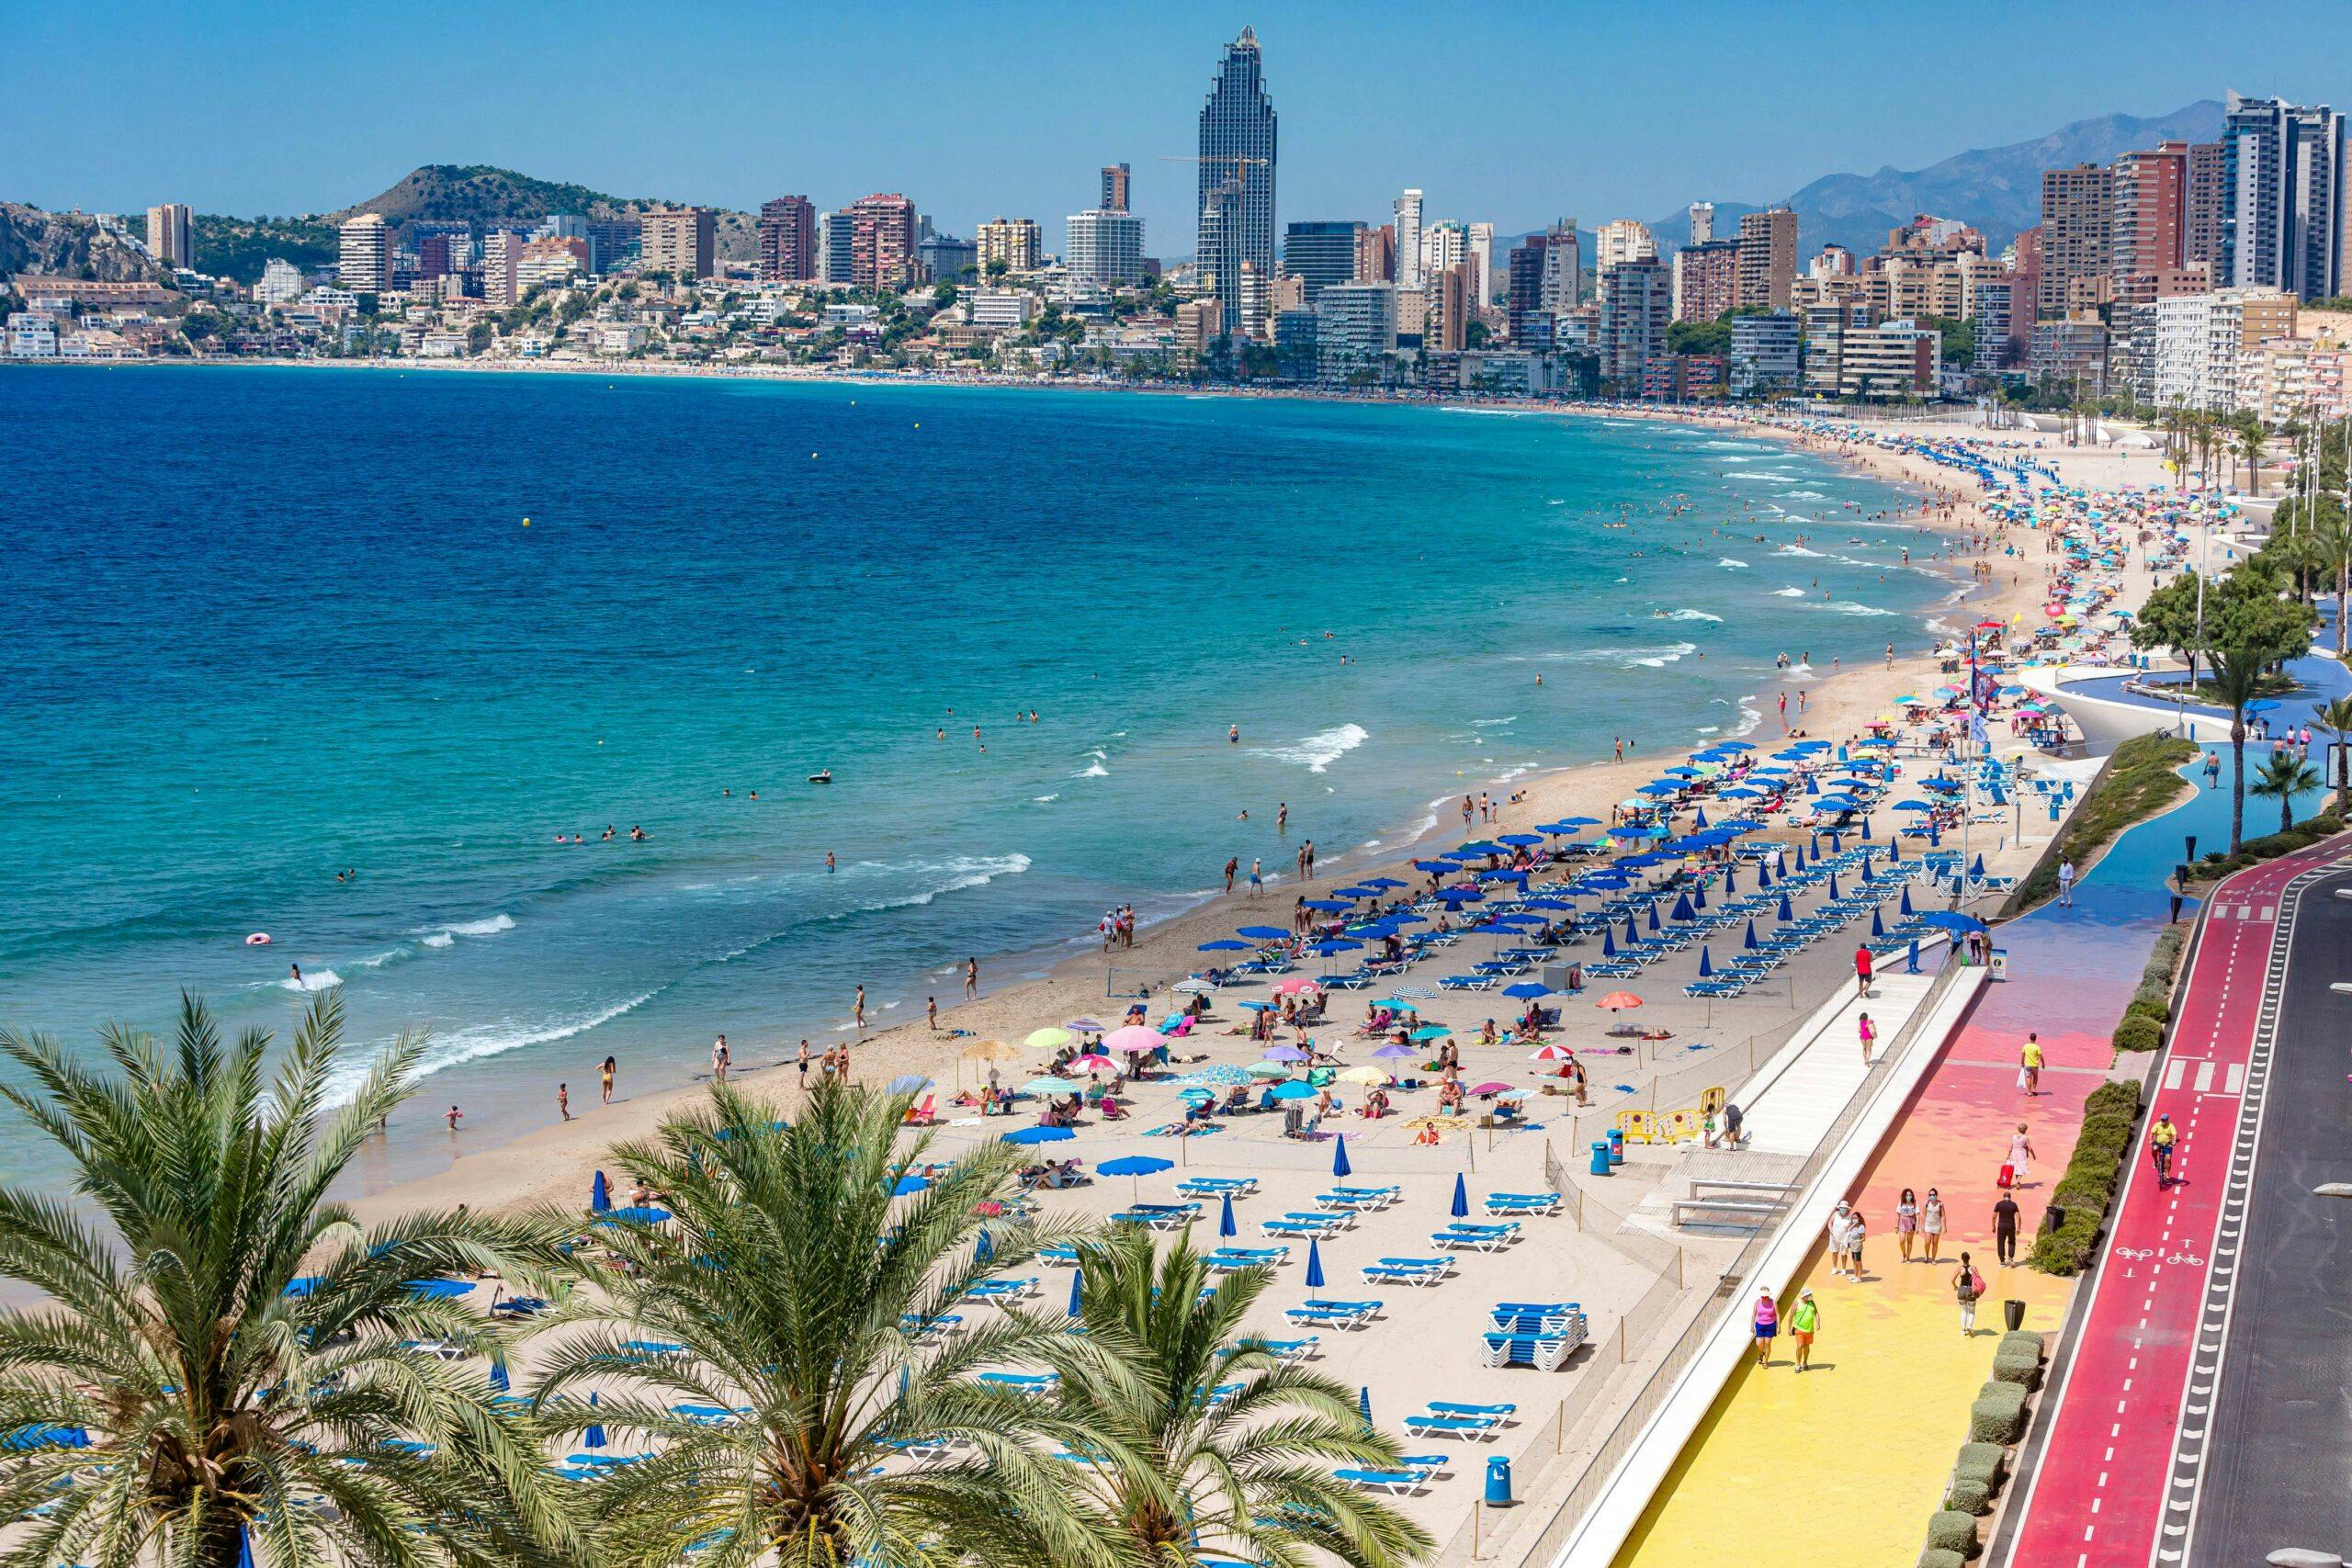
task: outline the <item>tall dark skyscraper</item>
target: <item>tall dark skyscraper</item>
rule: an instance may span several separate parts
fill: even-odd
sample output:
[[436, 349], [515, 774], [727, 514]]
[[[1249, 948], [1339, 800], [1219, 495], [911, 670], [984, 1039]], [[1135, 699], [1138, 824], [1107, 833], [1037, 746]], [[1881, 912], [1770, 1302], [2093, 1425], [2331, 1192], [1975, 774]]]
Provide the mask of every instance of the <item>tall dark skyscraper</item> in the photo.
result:
[[1274, 276], [1275, 232], [1276, 115], [1263, 85], [1261, 55], [1254, 29], [1245, 27], [1239, 37], [1224, 50], [1220, 68], [1199, 116], [1198, 261], [1216, 271], [1216, 294], [1227, 323], [1240, 320], [1240, 266], [1247, 262], [1261, 280]]

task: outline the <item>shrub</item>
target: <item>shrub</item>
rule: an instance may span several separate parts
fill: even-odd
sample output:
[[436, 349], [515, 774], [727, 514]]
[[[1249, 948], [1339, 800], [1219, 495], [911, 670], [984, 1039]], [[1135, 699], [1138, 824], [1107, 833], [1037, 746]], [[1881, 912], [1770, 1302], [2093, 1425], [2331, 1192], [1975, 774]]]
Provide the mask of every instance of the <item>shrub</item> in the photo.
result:
[[1955, 1475], [1973, 1478], [1981, 1476], [1996, 1483], [2006, 1472], [2007, 1450], [1998, 1444], [1970, 1442], [1961, 1448], [1955, 1468]]
[[2142, 1018], [2149, 1020], [2160, 1026], [2169, 1021], [2171, 1015], [2168, 1000], [2161, 998], [2136, 998], [2126, 1009], [2125, 1019]]
[[1956, 1479], [1949, 1486], [1943, 1506], [1945, 1511], [1981, 1516], [1990, 1509], [1991, 1488], [1978, 1480]]
[[2023, 1427], [2026, 1390], [2017, 1383], [1988, 1381], [1970, 1407], [1970, 1435], [1971, 1441], [2009, 1444], [2016, 1442]]
[[1973, 1556], [1977, 1550], [1975, 1517], [1972, 1514], [1951, 1510], [1943, 1510], [1931, 1515], [1928, 1524], [1928, 1544], [1930, 1549], [1953, 1553], [1963, 1561]]
[[2005, 1331], [1996, 1351], [2018, 1350], [2028, 1351], [2039, 1360], [2046, 1348], [2043, 1335], [2029, 1330]]
[[2013, 1348], [2005, 1345], [1996, 1352], [1992, 1364], [1993, 1377], [1998, 1382], [2030, 1390], [2038, 1383], [2041, 1363], [2039, 1348]]
[[2128, 1014], [2116, 1029], [2111, 1040], [2112, 1047], [2119, 1052], [2145, 1052], [2159, 1049], [2163, 1043], [2163, 1030], [2160, 1022], [2142, 1015]]
[[1918, 1560], [1917, 1568], [1963, 1568], [1967, 1559], [1962, 1553], [1951, 1550], [1931, 1547], [1923, 1552]]

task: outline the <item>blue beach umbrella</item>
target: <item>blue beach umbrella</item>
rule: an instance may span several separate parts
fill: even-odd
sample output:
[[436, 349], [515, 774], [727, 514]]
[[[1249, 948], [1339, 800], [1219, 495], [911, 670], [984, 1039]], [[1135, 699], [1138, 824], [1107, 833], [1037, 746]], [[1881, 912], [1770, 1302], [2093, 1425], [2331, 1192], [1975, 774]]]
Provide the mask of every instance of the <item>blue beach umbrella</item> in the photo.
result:
[[[606, 1434], [602, 1424], [598, 1422], [589, 1424], [582, 1435], [582, 1447], [592, 1450], [602, 1449], [606, 1445]], [[589, 1399], [590, 1407], [594, 1408], [599, 1404], [597, 1393], [592, 1391]]]
[[1690, 920], [1692, 917], [1693, 909], [1688, 895], [1679, 895], [1671, 911], [1672, 917], [1678, 922]]
[[1360, 1384], [1359, 1404], [1360, 1418], [1364, 1431], [1368, 1434], [1374, 1430], [1374, 1427], [1368, 1386]]
[[1228, 1238], [1238, 1235], [1238, 1228], [1234, 1215], [1230, 1192], [1221, 1195], [1221, 1207], [1219, 1224], [1219, 1236]]
[[239, 1525], [239, 1539], [237, 1568], [254, 1568], [254, 1560], [253, 1555], [250, 1533], [246, 1525], [241, 1521]]
[[1759, 945], [1754, 919], [1751, 918], [1747, 923], [1745, 940], [1743, 945], [1746, 950], [1752, 951], [1757, 949]]
[[1708, 945], [1702, 944], [1702, 954], [1697, 972], [1701, 978], [1710, 977], [1714, 974]]
[[1466, 1182], [1463, 1174], [1458, 1173], [1450, 1212], [1453, 1217], [1460, 1218], [1468, 1216], [1469, 1207], [1466, 1193]]
[[1860, 881], [1866, 885], [1875, 881], [1871, 858], [1866, 853], [1860, 869]]
[[1770, 874], [1765, 863], [1760, 861], [1757, 863], [1758, 880], [1757, 885], [1759, 891], [1769, 889], [1772, 884]]
[[1838, 899], [1841, 895], [1834, 870], [1828, 877], [1826, 887], [1826, 898], [1832, 901]]
[[1652, 904], [1648, 909], [1647, 929], [1654, 933], [1662, 931], [1662, 925], [1656, 904]]
[[511, 1387], [509, 1376], [503, 1361], [493, 1361], [490, 1370], [488, 1382], [490, 1389], [499, 1393], [507, 1393]]
[[1981, 880], [1984, 874], [1984, 863], [1981, 852], [1974, 858], [1970, 869], [1969, 875], [1972, 880]]
[[1066, 1311], [1069, 1317], [1075, 1319], [1081, 1316], [1083, 1269], [1073, 1269], [1069, 1294]]
[[1073, 1131], [1065, 1127], [1028, 1126], [1002, 1135], [1002, 1142], [1021, 1145], [1032, 1145], [1054, 1142], [1069, 1141], [1077, 1136]]
[[594, 1173], [590, 1198], [590, 1209], [593, 1213], [605, 1213], [612, 1207], [607, 1179], [605, 1173], [600, 1169]]
[[1860, 829], [1860, 838], [1866, 841], [1872, 838], [1872, 832], [1870, 818], [1866, 816], [1861, 820]]
[[1351, 1174], [1351, 1167], [1347, 1156], [1345, 1134], [1341, 1132], [1337, 1138], [1331, 1174], [1336, 1179], [1344, 1179]]
[[1247, 951], [1254, 945], [1250, 942], [1238, 939], [1221, 939], [1200, 944], [1197, 951], [1210, 952]]
[[1617, 948], [1615, 942], [1613, 927], [1604, 929], [1602, 954], [1604, 958], [1611, 958], [1617, 956]]
[[1793, 919], [1792, 905], [1789, 897], [1784, 891], [1778, 907], [1777, 917], [1781, 921], [1787, 922]]
[[1514, 833], [1498, 836], [1498, 841], [1505, 844], [1523, 847], [1538, 845], [1543, 841], [1541, 835], [1526, 833]]
[[1624, 941], [1630, 944], [1638, 945], [1642, 941], [1634, 919], [1630, 914], [1626, 917], [1624, 931]]
[[905, 1196], [917, 1194], [928, 1190], [931, 1181], [922, 1176], [910, 1174], [900, 1178], [892, 1188], [892, 1196]]
[[1100, 1174], [1112, 1176], [1125, 1175], [1136, 1178], [1148, 1174], [1156, 1174], [1172, 1168], [1173, 1163], [1159, 1156], [1127, 1156], [1102, 1163], [1096, 1168]]
[[1238, 934], [1243, 937], [1267, 941], [1286, 941], [1294, 934], [1285, 930], [1266, 925], [1254, 925], [1238, 928]]
[[1910, 917], [1915, 913], [1909, 896], [1907, 886], [1902, 891], [1899, 908], [1899, 913], [1904, 917]]
[[1881, 912], [1877, 907], [1873, 907], [1871, 917], [1871, 934], [1873, 938], [1883, 938], [1886, 935]]
[[1311, 1237], [1309, 1254], [1304, 1283], [1310, 1289], [1322, 1288], [1326, 1282], [1320, 1257], [1318, 1240]]
[[1514, 999], [1530, 999], [1551, 994], [1551, 988], [1538, 982], [1520, 982], [1505, 988], [1502, 994]]
[[1317, 1092], [1316, 1087], [1302, 1080], [1291, 1079], [1276, 1085], [1270, 1092], [1272, 1098], [1278, 1100], [1295, 1100], [1315, 1097]]

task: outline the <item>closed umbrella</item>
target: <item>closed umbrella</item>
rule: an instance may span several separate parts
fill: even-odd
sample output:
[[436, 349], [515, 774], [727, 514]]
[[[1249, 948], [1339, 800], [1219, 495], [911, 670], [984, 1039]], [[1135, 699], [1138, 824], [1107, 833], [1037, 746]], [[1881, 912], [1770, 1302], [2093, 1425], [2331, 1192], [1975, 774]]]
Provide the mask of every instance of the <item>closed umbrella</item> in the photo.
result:
[[1351, 1167], [1347, 1156], [1345, 1134], [1341, 1133], [1337, 1137], [1332, 1170], [1335, 1179], [1343, 1179], [1351, 1174]]
[[1709, 948], [1702, 943], [1702, 954], [1698, 968], [1698, 974], [1701, 978], [1712, 977], [1713, 972]]
[[1873, 938], [1884, 938], [1885, 931], [1880, 909], [1873, 906], [1871, 917], [1871, 934]]
[[600, 1214], [609, 1212], [612, 1206], [606, 1175], [599, 1168], [594, 1174], [592, 1185], [590, 1206], [591, 1213]]
[[1073, 1269], [1069, 1294], [1067, 1308], [1067, 1315], [1074, 1319], [1081, 1316], [1083, 1269]]
[[1759, 860], [1757, 866], [1758, 875], [1758, 887], [1759, 891], [1769, 889], [1772, 885], [1770, 874], [1767, 863]]
[[1311, 1289], [1322, 1288], [1325, 1283], [1325, 1277], [1319, 1254], [1319, 1243], [1316, 1238], [1310, 1238], [1310, 1250], [1305, 1279], [1306, 1285]]
[[509, 1375], [503, 1361], [493, 1360], [489, 1374], [489, 1387], [496, 1392], [504, 1393], [511, 1389]]
[[1793, 919], [1792, 905], [1789, 897], [1784, 891], [1777, 909], [1777, 918], [1784, 923]]
[[1615, 944], [1613, 928], [1604, 929], [1604, 940], [1602, 953], [1603, 958], [1611, 958], [1617, 956], [1617, 949]]
[[1458, 1218], [1466, 1217], [1470, 1212], [1466, 1192], [1466, 1180], [1459, 1172], [1450, 1208], [1451, 1216]]
[[[606, 1434], [601, 1422], [593, 1422], [587, 1426], [582, 1439], [583, 1447], [592, 1450], [604, 1448], [606, 1443]], [[594, 1408], [598, 1404], [598, 1394], [592, 1390], [589, 1399], [590, 1407]]]
[[1743, 946], [1745, 950], [1753, 951], [1759, 946], [1755, 922], [1752, 918], [1747, 920]]
[[1221, 1195], [1221, 1208], [1219, 1224], [1219, 1236], [1227, 1238], [1238, 1236], [1238, 1229], [1233, 1211], [1230, 1192]]
[[1899, 908], [1899, 913], [1905, 917], [1911, 917], [1915, 912], [1909, 897], [1907, 885], [1902, 891]]

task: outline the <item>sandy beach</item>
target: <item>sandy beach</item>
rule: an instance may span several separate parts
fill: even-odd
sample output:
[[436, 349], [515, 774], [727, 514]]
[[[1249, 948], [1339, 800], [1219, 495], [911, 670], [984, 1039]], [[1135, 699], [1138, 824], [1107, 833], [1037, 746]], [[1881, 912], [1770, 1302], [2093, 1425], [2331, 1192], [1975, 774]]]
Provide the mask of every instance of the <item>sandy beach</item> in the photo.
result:
[[[947, 1093], [974, 1072], [958, 1055], [976, 1038], [1016, 1043], [1039, 1027], [1123, 1011], [1129, 998], [1105, 997], [1105, 966], [1115, 964], [1123, 990], [1136, 981], [1164, 988], [1203, 964], [1199, 945], [1256, 918], [1286, 921], [1293, 898], [1399, 869], [1396, 863], [1350, 857], [1301, 885], [1283, 864], [1262, 899], [1250, 900], [1244, 887], [1140, 931], [1132, 947], [1060, 959], [1043, 978], [999, 987], [991, 975], [1021, 967], [1017, 961], [982, 958], [980, 997], [963, 1000], [958, 976], [941, 972], [937, 1029], [917, 1021], [854, 1036], [854, 1073], [864, 1082], [917, 1074], [935, 1079]], [[445, 1173], [368, 1194], [362, 1205], [370, 1213], [432, 1204], [567, 1201], [582, 1191], [611, 1145], [648, 1134], [671, 1111], [705, 1093], [699, 1084], [656, 1094], [630, 1095], [626, 1061], [612, 1106], [594, 1102], [594, 1063], [582, 1061], [572, 1073], [574, 1120], [460, 1156]], [[2039, 550], [2004, 558], [2005, 536], [1988, 532], [1982, 513], [1955, 489], [1951, 472], [1915, 457], [1742, 421], [1667, 413], [1664, 417], [1792, 443], [1862, 467], [1918, 491], [1933, 510], [1908, 520], [1940, 527], [1949, 542], [1940, 568], [1962, 579], [1981, 561], [1991, 573], [1947, 619], [1954, 626], [2038, 612], [2052, 563]], [[1788, 694], [1787, 731], [1841, 740], [1890, 712], [1894, 695], [1941, 682], [1930, 649], [1916, 631], [1895, 638], [1892, 660], [1810, 672], [1816, 678], [1785, 680], [1762, 694], [1768, 709], [1753, 735], [1761, 743], [1784, 734], [1777, 699]], [[1528, 776], [1478, 833], [1492, 834], [1577, 814], [1600, 818], [1687, 746], [1645, 750], [1635, 736], [1625, 759]], [[2090, 487], [2156, 482], [2163, 476], [2154, 453], [2050, 447], [2039, 451], [2073, 482]], [[732, 1040], [733, 1079], [789, 1102], [797, 1092], [795, 1040]], [[1905, 434], [1982, 436], [1973, 427], [1905, 423]], [[1484, 780], [1431, 781], [1432, 795], [1451, 787], [1479, 793]], [[460, 1146], [496, 1136], [487, 1128], [456, 1134]], [[1462, 824], [1449, 815], [1430, 838], [1434, 844]], [[1818, 536], [1838, 533], [1834, 517], [1818, 525]], [[821, 1054], [835, 1039], [817, 1037], [810, 1049]]]

